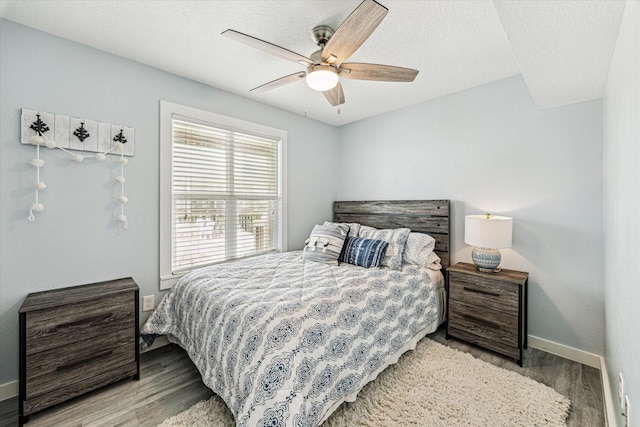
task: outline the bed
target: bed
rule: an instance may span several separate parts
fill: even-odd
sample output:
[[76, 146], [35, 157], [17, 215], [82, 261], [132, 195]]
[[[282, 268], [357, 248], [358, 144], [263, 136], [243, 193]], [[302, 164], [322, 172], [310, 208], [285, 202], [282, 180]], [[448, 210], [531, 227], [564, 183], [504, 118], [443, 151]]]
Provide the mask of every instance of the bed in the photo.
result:
[[[440, 271], [404, 262], [399, 268], [365, 268], [345, 263], [338, 265], [309, 261], [301, 250], [279, 254], [272, 254], [198, 269], [184, 276], [167, 294], [141, 330], [143, 340], [149, 345], [158, 335], [164, 335], [185, 349], [200, 372], [205, 384], [224, 400], [235, 417], [237, 426], [319, 426], [342, 402], [354, 400], [361, 388], [428, 334], [436, 330], [446, 314], [444, 277]], [[435, 251], [443, 267], [449, 266], [449, 200], [431, 201], [394, 201], [334, 202], [334, 223], [360, 224], [381, 229], [411, 228], [413, 233], [427, 233], [435, 239]]]

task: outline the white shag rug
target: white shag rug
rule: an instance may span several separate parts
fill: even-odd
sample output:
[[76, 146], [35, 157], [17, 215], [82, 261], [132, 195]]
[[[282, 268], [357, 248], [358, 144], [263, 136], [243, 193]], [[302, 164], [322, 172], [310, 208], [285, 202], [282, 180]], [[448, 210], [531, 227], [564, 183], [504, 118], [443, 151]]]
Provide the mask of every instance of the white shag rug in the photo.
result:
[[[570, 400], [549, 387], [514, 372], [503, 369], [477, 359], [470, 355], [425, 338], [417, 344], [415, 349], [404, 354], [398, 363], [389, 367], [361, 390], [355, 402], [342, 404], [322, 425], [323, 427], [386, 426], [564, 426], [570, 405]], [[223, 401], [215, 395], [208, 400], [200, 402], [179, 414], [164, 421], [162, 427], [184, 426], [195, 427], [234, 427], [235, 422], [231, 413]]]

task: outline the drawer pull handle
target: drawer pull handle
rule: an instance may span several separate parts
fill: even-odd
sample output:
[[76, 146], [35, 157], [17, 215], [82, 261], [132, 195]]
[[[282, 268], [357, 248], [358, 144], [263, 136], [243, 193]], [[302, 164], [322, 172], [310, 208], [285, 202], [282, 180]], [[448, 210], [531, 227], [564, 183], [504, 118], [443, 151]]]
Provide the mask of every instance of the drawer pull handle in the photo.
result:
[[466, 314], [461, 315], [467, 319], [491, 328], [496, 329], [500, 329], [500, 325], [496, 323], [481, 318]]
[[99, 321], [105, 320], [113, 316], [113, 313], [109, 313], [100, 315], [87, 318], [76, 321], [66, 323], [58, 325], [53, 328], [53, 331], [58, 331], [79, 326], [86, 324], [90, 324]]
[[69, 370], [81, 365], [103, 358], [110, 356], [113, 352], [113, 350], [105, 351], [95, 354], [89, 356], [89, 357], [63, 365], [57, 367], [57, 371], [62, 371]]
[[465, 291], [477, 293], [491, 296], [496, 297], [500, 297], [500, 294], [493, 292], [486, 291], [478, 289], [471, 288], [467, 287], [463, 287], [463, 288]]

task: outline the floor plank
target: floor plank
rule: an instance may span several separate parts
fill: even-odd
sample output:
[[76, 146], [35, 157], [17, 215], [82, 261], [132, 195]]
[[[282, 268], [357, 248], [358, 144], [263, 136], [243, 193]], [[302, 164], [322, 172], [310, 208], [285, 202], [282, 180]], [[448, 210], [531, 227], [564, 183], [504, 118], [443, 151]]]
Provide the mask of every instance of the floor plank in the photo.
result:
[[[202, 383], [199, 373], [183, 350], [166, 346], [141, 355], [141, 379], [137, 381], [125, 380], [118, 383], [31, 416], [27, 427], [52, 426], [78, 427], [83, 426], [99, 427], [124, 426], [155, 427], [165, 419], [186, 409], [198, 402], [211, 396], [212, 392]], [[602, 384], [599, 370], [530, 347], [525, 351], [523, 367], [518, 366], [512, 360], [455, 339], [445, 340], [444, 328], [440, 329], [429, 338], [454, 348], [471, 353], [476, 357], [500, 367], [517, 372], [549, 386], [571, 399], [572, 404], [567, 423], [569, 427], [596, 427], [605, 426]], [[0, 402], [0, 427], [16, 426], [18, 418], [18, 402], [17, 397]]]

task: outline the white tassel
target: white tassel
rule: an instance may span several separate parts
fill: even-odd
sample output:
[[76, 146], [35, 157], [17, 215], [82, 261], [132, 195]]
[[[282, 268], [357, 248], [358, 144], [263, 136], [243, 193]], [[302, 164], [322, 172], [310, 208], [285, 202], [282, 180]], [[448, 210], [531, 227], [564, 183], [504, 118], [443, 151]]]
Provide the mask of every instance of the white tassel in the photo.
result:
[[124, 214], [120, 214], [119, 216], [118, 214], [117, 220], [122, 223], [125, 230], [128, 230], [128, 222], [127, 218]]
[[312, 238], [310, 243], [309, 245], [309, 249], [310, 251], [314, 251], [316, 250], [317, 238]]
[[44, 211], [44, 205], [41, 203], [37, 202], [33, 204], [32, 204], [31, 208], [29, 212], [28, 220], [33, 223], [35, 220], [34, 212], [40, 212]]

